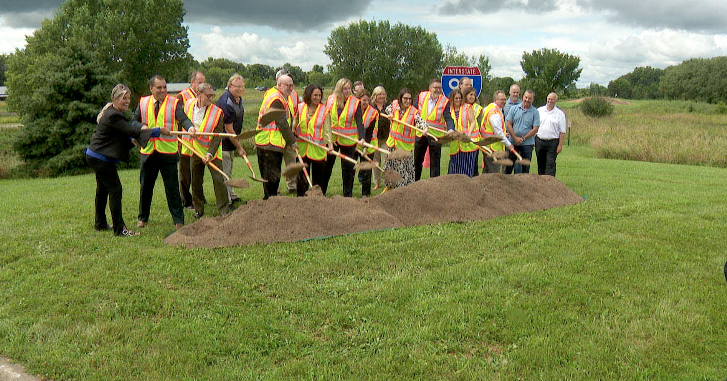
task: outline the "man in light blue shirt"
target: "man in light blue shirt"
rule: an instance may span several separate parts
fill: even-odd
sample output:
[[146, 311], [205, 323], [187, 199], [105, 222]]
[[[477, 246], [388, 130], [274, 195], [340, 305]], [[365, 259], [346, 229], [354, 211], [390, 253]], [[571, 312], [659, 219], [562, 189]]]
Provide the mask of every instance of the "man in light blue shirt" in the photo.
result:
[[507, 116], [511, 108], [522, 103], [522, 101], [520, 98], [520, 87], [516, 84], [510, 85], [509, 93], [509, 97], [502, 111], [504, 116]]
[[[526, 90], [523, 96], [523, 100], [521, 104], [511, 107], [506, 118], [507, 130], [510, 135], [510, 139], [514, 146], [516, 151], [521, 155], [523, 159], [531, 160], [535, 141], [534, 137], [538, 130], [540, 123], [540, 116], [538, 111], [532, 104], [535, 94], [533, 90]], [[522, 173], [529, 173], [530, 165], [522, 165]], [[512, 174], [513, 170], [513, 166], [508, 166], [504, 169], [506, 174]], [[517, 158], [512, 152], [509, 159], [515, 161]]]

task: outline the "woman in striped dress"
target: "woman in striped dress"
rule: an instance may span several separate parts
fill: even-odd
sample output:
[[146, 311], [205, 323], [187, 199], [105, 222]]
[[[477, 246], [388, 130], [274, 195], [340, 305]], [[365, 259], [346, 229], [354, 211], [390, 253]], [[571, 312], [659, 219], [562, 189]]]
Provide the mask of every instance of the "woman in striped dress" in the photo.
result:
[[403, 150], [409, 152], [410, 156], [405, 159], [391, 160], [390, 158], [386, 163], [385, 169], [392, 169], [398, 172], [403, 178], [395, 184], [385, 180], [387, 188], [394, 188], [409, 185], [415, 181], [415, 175], [414, 160], [411, 154], [413, 152], [415, 140], [415, 130], [398, 122], [401, 121], [413, 125], [425, 131], [427, 130], [427, 124], [419, 115], [419, 111], [412, 106], [413, 100], [413, 94], [407, 87], [400, 90], [396, 100], [386, 108], [385, 113], [393, 117], [391, 121], [389, 136], [387, 143], [390, 151]]
[[[462, 94], [464, 102], [471, 105], [474, 115], [475, 120], [478, 126], [482, 126], [483, 121], [484, 117], [484, 108], [477, 101], [477, 93], [475, 87], [469, 87], [462, 90]], [[479, 175], [478, 156], [479, 154], [476, 153], [474, 163], [474, 176]]]
[[[472, 138], [479, 133], [479, 128], [476, 122], [473, 109], [471, 105], [463, 101], [464, 97], [458, 88], [450, 93], [450, 111], [454, 124], [454, 129]], [[472, 177], [474, 173], [478, 150], [476, 145], [472, 143], [466, 143], [456, 140], [450, 143], [449, 151], [450, 155], [448, 174], [463, 174]]]

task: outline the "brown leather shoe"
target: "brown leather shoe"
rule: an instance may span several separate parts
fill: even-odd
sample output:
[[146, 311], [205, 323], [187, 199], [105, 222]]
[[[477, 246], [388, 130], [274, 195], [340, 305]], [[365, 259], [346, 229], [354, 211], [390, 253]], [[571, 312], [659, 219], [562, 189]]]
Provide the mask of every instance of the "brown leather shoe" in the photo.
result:
[[145, 227], [147, 223], [144, 221], [138, 220], [140, 221], [138, 221], [136, 226], [139, 228], [143, 228]]
[[179, 223], [177, 224], [175, 224], [175, 229], [178, 230], [182, 228], [183, 226], [183, 224]]

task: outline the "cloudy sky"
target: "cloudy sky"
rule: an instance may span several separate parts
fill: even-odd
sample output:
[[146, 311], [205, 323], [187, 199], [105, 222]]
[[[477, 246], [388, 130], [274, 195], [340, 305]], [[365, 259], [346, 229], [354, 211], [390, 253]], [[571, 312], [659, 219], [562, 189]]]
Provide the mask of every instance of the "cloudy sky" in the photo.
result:
[[[436, 34], [443, 45], [450, 44], [469, 54], [486, 54], [490, 59], [493, 76], [510, 76], [519, 80], [523, 75], [519, 62], [523, 53], [542, 48], [554, 48], [580, 57], [582, 72], [578, 85], [584, 87], [591, 83], [607, 85], [609, 81], [629, 72], [638, 66], [666, 67], [693, 57], [713, 57], [727, 54], [727, 2], [723, 0], [695, 0], [688, 2], [673, 0], [446, 0], [435, 1], [377, 0], [340, 1], [322, 0], [184, 0], [187, 11], [185, 22], [189, 29], [190, 51], [200, 61], [208, 57], [225, 58], [244, 63], [261, 63], [278, 67], [287, 61], [308, 71], [315, 63], [325, 65], [331, 62], [322, 50], [332, 29], [359, 20], [386, 20], [420, 26]], [[0, 5], [0, 54], [12, 52], [25, 44], [25, 35], [32, 34], [44, 17], [51, 17], [63, 0], [1, 0]]]

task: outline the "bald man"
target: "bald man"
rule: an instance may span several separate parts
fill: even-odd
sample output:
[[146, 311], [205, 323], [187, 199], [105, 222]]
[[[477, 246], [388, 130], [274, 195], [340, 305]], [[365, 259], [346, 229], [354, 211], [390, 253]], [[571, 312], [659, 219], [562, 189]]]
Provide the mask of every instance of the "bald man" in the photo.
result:
[[558, 98], [557, 94], [553, 92], [548, 95], [546, 105], [538, 108], [540, 119], [540, 126], [536, 134], [535, 141], [535, 150], [538, 163], [538, 175], [546, 175], [555, 176], [556, 172], [556, 162], [557, 156], [562, 150], [567, 125], [565, 113], [556, 105]]

